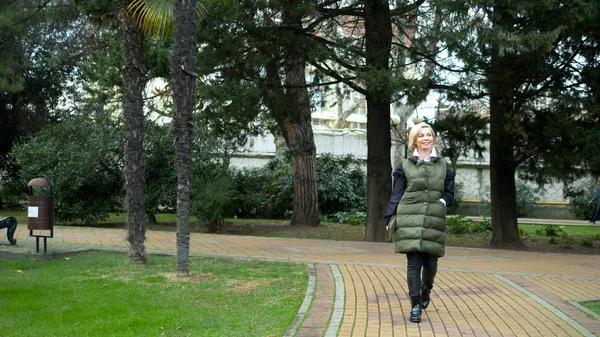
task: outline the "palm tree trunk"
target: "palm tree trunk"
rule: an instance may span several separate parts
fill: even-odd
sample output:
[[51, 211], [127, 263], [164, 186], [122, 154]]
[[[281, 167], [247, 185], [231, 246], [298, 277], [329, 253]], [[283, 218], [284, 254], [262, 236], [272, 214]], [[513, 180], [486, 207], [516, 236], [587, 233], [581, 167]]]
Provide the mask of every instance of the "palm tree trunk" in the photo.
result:
[[172, 84], [174, 100], [174, 141], [177, 171], [177, 258], [176, 275], [181, 276], [189, 276], [190, 221], [190, 143], [193, 121], [194, 97], [196, 76], [195, 72], [197, 52], [196, 29], [196, 0], [174, 0], [174, 40], [172, 60]]
[[[144, 133], [143, 128], [144, 115], [143, 110], [143, 90], [146, 82], [145, 75], [145, 69], [143, 60], [144, 44], [144, 37], [136, 24], [129, 15], [124, 15], [124, 51], [125, 55], [123, 111], [124, 115], [125, 145], [125, 164], [124, 171], [125, 181], [127, 217], [127, 240], [130, 245], [128, 254], [132, 262], [138, 264], [145, 264], [147, 260], [144, 244], [146, 231], [145, 196], [145, 164], [143, 144]], [[125, 7], [129, 4], [130, 0], [125, 0]]]

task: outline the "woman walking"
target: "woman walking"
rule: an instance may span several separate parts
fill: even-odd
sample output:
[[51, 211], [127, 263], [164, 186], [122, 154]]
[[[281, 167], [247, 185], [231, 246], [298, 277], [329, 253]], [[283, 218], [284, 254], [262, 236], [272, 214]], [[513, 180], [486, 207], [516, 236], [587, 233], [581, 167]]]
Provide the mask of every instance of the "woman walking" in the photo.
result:
[[411, 307], [410, 322], [420, 323], [421, 319], [421, 310], [427, 308], [430, 303], [430, 295], [434, 282], [437, 270], [438, 258], [444, 256], [445, 250], [445, 226], [446, 208], [450, 206], [453, 200], [455, 175], [452, 169], [439, 154], [435, 147], [435, 134], [431, 126], [425, 123], [419, 123], [412, 128], [409, 134], [409, 151], [414, 151], [396, 169], [393, 174], [393, 191], [386, 212], [386, 224], [395, 215], [396, 234], [395, 252], [407, 254], [407, 277]]

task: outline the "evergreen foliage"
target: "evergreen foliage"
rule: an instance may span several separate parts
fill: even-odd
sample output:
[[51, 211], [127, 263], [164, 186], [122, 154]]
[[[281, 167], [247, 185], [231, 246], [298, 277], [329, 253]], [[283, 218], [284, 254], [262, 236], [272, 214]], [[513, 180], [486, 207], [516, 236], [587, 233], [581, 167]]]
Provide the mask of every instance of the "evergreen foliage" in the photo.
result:
[[569, 207], [572, 214], [574, 214], [577, 219], [584, 220], [590, 220], [594, 214], [596, 209], [596, 202], [590, 205], [589, 201], [593, 198], [597, 190], [595, 180], [591, 179], [585, 179], [576, 183], [572, 183], [567, 185], [564, 192], [570, 203]]
[[[292, 213], [293, 181], [291, 177], [291, 160], [289, 156], [274, 159], [262, 168], [232, 170], [232, 180], [235, 186], [236, 194], [232, 203], [236, 216], [244, 218], [286, 218]], [[319, 210], [323, 218], [342, 212], [353, 213], [365, 211], [366, 189], [366, 176], [360, 166], [360, 162], [351, 155], [339, 157], [328, 154], [323, 154], [317, 158], [317, 185], [319, 196]]]
[[81, 221], [88, 224], [107, 219], [110, 212], [121, 212], [123, 208], [122, 201], [123, 176], [121, 168], [122, 162], [121, 129], [109, 119], [93, 118], [86, 116], [79, 116], [45, 128], [34, 138], [27, 142], [15, 146], [13, 153], [20, 168], [21, 186], [27, 186], [28, 181], [41, 175], [47, 176], [54, 185], [54, 215], [58, 221]]
[[486, 145], [489, 140], [489, 118], [464, 105], [451, 106], [446, 116], [430, 121], [425, 117], [425, 121], [431, 124], [436, 133], [437, 139], [436, 141], [441, 147], [442, 156], [449, 158], [453, 169], [456, 171], [458, 162], [460, 157], [468, 157], [473, 156], [479, 160], [483, 160], [483, 153], [487, 151]]
[[5, 1], [0, 4], [0, 77], [0, 97], [2, 136], [0, 140], [0, 175], [3, 181], [15, 179], [17, 173], [9, 155], [14, 143], [34, 134], [55, 117], [53, 111], [69, 93], [68, 82], [77, 79], [76, 63], [82, 56], [79, 49], [81, 43], [80, 36], [72, 33], [81, 27], [81, 22], [77, 12], [66, 0], [59, 0], [51, 2], [38, 0], [27, 0], [23, 1]]

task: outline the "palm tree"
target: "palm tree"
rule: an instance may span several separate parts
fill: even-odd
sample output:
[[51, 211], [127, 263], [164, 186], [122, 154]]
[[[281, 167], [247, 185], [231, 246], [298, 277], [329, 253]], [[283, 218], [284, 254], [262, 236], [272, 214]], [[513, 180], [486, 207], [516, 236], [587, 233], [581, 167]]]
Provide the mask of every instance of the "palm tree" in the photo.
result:
[[190, 142], [193, 119], [193, 113], [195, 98], [195, 84], [197, 75], [195, 74], [197, 49], [196, 26], [196, 0], [174, 0], [174, 7], [175, 20], [173, 38], [171, 85], [173, 89], [174, 105], [174, 118], [173, 122], [177, 175], [177, 258], [176, 275], [181, 276], [189, 276], [189, 242], [190, 230], [189, 226], [190, 204]]
[[193, 119], [193, 111], [195, 100], [195, 83], [197, 75], [195, 74], [197, 50], [196, 21], [198, 13], [196, 0], [177, 0], [173, 2], [161, 0], [133, 0], [127, 9], [137, 18], [139, 27], [147, 34], [166, 36], [173, 33], [173, 45], [171, 69], [171, 85], [173, 93], [174, 105], [173, 131], [177, 173], [177, 258], [176, 275], [181, 276], [189, 276], [189, 245], [190, 229], [189, 225], [190, 207], [190, 142]]
[[[130, 245], [128, 254], [132, 262], [138, 264], [145, 264], [147, 259], [144, 245], [146, 230], [145, 201], [146, 197], [145, 190], [145, 165], [143, 143], [143, 122], [144, 118], [142, 93], [146, 82], [146, 73], [143, 59], [144, 47], [144, 36], [132, 18], [126, 12], [123, 16], [123, 41], [125, 57], [123, 106], [125, 138], [125, 161], [124, 170], [126, 197], [128, 240]], [[126, 8], [131, 0], [124, 0]]]

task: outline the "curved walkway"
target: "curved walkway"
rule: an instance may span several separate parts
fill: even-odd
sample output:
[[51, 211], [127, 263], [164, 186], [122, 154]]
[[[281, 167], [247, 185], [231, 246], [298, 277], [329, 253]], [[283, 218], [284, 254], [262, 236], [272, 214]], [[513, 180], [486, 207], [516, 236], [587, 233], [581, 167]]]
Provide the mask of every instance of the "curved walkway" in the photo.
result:
[[[394, 336], [491, 336], [600, 336], [600, 317], [584, 310], [578, 303], [582, 301], [600, 298], [600, 256], [541, 253], [447, 247], [446, 257], [440, 259], [440, 267], [432, 295], [432, 303], [424, 313], [421, 324], [409, 323], [408, 316], [410, 305], [407, 295], [405, 255], [394, 254], [392, 243], [346, 242], [201, 234], [192, 234], [190, 241], [190, 256], [211, 256], [297, 262], [306, 264], [310, 275], [309, 289], [304, 303], [286, 336], [308, 337], [313, 336]], [[126, 250], [125, 230], [55, 226], [54, 238], [48, 239], [48, 255], [82, 249]], [[5, 231], [0, 231], [0, 256], [35, 253], [35, 238], [30, 236], [25, 226], [20, 225], [15, 236], [18, 241], [16, 246], [9, 246]], [[176, 254], [176, 233], [152, 231], [147, 233], [146, 246], [148, 253]], [[39, 248], [43, 251], [43, 239]]]

